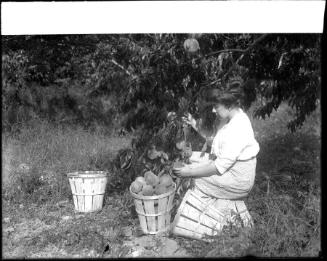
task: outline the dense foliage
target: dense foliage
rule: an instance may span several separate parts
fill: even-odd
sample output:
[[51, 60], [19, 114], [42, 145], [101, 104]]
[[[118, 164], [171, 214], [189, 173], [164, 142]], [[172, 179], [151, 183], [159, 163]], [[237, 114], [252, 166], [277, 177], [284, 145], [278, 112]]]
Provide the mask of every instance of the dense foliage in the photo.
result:
[[[135, 34], [131, 35], [68, 35], [3, 36], [2, 41], [2, 57], [3, 123], [5, 127], [36, 116], [47, 117], [54, 121], [75, 121], [89, 124], [95, 121], [109, 125], [120, 112], [127, 116], [121, 122], [129, 129], [142, 125], [147, 129], [161, 128], [166, 118], [167, 112], [178, 109], [179, 100], [183, 97], [189, 102], [191, 112], [198, 113], [203, 109], [197, 98], [201, 90], [207, 90], [235, 75], [240, 75], [245, 79], [254, 79], [253, 83], [246, 90], [247, 96], [246, 107], [250, 106], [255, 97], [260, 98], [263, 105], [255, 112], [258, 117], [266, 117], [285, 100], [297, 111], [294, 120], [288, 124], [293, 131], [302, 124], [308, 114], [315, 110], [320, 91], [320, 58], [321, 40], [319, 35], [301, 34], [273, 34], [269, 35], [229, 34], [198, 34], [194, 35], [174, 34]], [[184, 41], [188, 38], [196, 38], [200, 48], [197, 52], [185, 52]]]

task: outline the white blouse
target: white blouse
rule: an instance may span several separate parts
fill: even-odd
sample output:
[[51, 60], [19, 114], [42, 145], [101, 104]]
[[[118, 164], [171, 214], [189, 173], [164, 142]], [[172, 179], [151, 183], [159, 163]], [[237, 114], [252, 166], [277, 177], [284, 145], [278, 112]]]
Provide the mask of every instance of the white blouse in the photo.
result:
[[215, 154], [217, 157], [215, 161], [215, 164], [218, 170], [221, 174], [225, 173], [237, 160], [246, 160], [250, 159], [254, 157], [258, 154], [260, 148], [258, 143], [255, 139], [254, 134], [250, 120], [246, 114], [242, 109], [239, 109], [239, 112], [235, 114], [233, 118], [219, 130], [213, 140], [212, 145], [211, 153]]

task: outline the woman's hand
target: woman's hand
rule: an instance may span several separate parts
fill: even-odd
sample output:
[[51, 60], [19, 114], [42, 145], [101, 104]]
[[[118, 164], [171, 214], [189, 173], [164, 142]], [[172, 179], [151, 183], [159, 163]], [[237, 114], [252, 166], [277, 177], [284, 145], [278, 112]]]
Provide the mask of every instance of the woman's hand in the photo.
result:
[[190, 177], [192, 176], [192, 169], [188, 166], [186, 164], [186, 166], [178, 168], [173, 168], [173, 174], [177, 177], [181, 178]]
[[[201, 120], [200, 118], [199, 122], [199, 126], [197, 122], [190, 113], [188, 113], [184, 116], [186, 117], [182, 117], [183, 122], [192, 126], [193, 129], [201, 136], [205, 139], [207, 139], [208, 138], [207, 134], [203, 133], [199, 127]], [[209, 143], [210, 145], [212, 144], [210, 143]], [[212, 137], [208, 137], [210, 138]]]
[[182, 117], [183, 122], [188, 124], [192, 126], [195, 130], [197, 130], [197, 126], [196, 128], [197, 123], [193, 116], [189, 113], [188, 113], [184, 116], [186, 117]]

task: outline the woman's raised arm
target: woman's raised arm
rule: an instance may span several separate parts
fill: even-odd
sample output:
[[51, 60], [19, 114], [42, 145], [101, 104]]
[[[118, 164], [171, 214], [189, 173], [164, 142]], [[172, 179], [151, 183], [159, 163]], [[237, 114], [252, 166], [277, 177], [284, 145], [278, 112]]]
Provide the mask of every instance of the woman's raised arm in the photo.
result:
[[207, 141], [211, 146], [212, 141], [214, 137], [208, 136], [202, 131], [201, 130], [199, 127], [200, 124], [199, 123], [189, 112], [186, 117], [183, 117], [183, 121], [188, 124], [191, 125], [194, 130]]

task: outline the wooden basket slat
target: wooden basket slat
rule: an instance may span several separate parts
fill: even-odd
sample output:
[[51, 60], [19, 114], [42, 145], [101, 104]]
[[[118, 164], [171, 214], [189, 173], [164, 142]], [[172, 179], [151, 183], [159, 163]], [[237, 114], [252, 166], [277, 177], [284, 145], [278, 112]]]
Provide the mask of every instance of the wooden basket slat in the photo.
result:
[[171, 211], [167, 211], [172, 208], [173, 202], [175, 195], [175, 193], [174, 193], [170, 195], [168, 200], [167, 207], [166, 212], [167, 210], [165, 217], [165, 222], [166, 226], [170, 226], [171, 222]]
[[251, 223], [252, 219], [245, 205], [244, 201], [238, 200], [235, 201], [231, 200], [223, 200], [211, 201], [209, 204], [196, 195], [193, 191], [188, 191], [185, 196], [176, 216], [173, 225], [173, 234], [194, 238], [202, 238], [198, 235], [207, 235], [211, 236], [219, 233], [226, 223], [226, 220], [230, 218], [230, 213], [231, 209], [237, 212], [244, 212], [240, 214], [246, 226]]
[[[204, 214], [203, 213], [204, 208], [201, 209], [203, 210], [199, 210], [199, 208], [194, 208], [194, 205], [192, 204], [188, 201], [187, 200], [183, 206], [183, 214], [188, 216], [195, 220], [199, 220], [199, 217]], [[209, 220], [212, 220], [213, 223], [216, 220], [217, 216], [217, 214], [214, 218], [208, 213], [205, 214], [207, 215]], [[209, 212], [209, 209], [206, 210]]]
[[108, 179], [106, 178], [101, 178], [101, 184], [100, 191], [104, 192], [102, 193], [105, 194], [107, 183]]
[[[211, 216], [204, 214], [187, 203], [184, 206], [183, 210], [182, 212], [184, 216], [188, 216], [191, 219], [195, 220], [196, 222], [200, 221], [199, 223], [203, 224], [205, 226], [210, 227], [214, 227], [217, 225], [217, 221], [219, 223], [223, 223], [224, 221], [224, 217], [217, 216], [214, 218], [211, 217]], [[201, 219], [201, 220], [198, 219], [202, 218]]]
[[84, 196], [80, 195], [81, 194], [85, 194], [84, 183], [84, 179], [78, 178], [74, 178], [77, 192], [79, 195], [77, 196], [78, 200], [78, 209], [84, 212], [85, 210], [85, 200]]
[[181, 216], [179, 222], [178, 227], [180, 227], [188, 230], [193, 231], [197, 233], [202, 234], [212, 235], [217, 234], [217, 233], [218, 232], [213, 229], [203, 225], [203, 224], [195, 222], [192, 220], [184, 216]]
[[74, 183], [73, 179], [69, 179], [70, 186], [72, 191], [74, 205], [76, 210], [77, 207], [75, 206], [78, 206], [77, 200], [77, 196], [75, 196], [76, 191], [75, 187], [75, 183]]
[[[158, 204], [158, 211], [159, 213], [165, 211], [167, 211], [168, 202], [168, 198], [160, 198]], [[163, 230], [166, 226], [166, 215], [162, 215], [158, 216], [158, 230]]]
[[[227, 209], [217, 209], [210, 204], [206, 203], [203, 201], [193, 193], [190, 193], [189, 196], [188, 201], [187, 201], [189, 205], [192, 205], [196, 207], [196, 209], [200, 210], [201, 212], [205, 211], [207, 216], [209, 216], [214, 219], [217, 220], [217, 218], [222, 222], [228, 211], [225, 210]], [[215, 203], [215, 206], [219, 205], [220, 201], [218, 200], [219, 204]]]
[[95, 210], [99, 210], [101, 209], [103, 205], [103, 201], [104, 197], [103, 195], [97, 195], [93, 196], [93, 209]]
[[135, 207], [137, 212], [143, 215], [147, 214], [146, 213], [144, 209], [144, 207], [142, 201], [143, 200], [135, 199], [134, 197], [134, 201]]
[[76, 192], [76, 189], [74, 184], [75, 184], [73, 179], [69, 179], [69, 182], [73, 196]]
[[226, 220], [223, 214], [219, 211], [212, 207], [212, 205], [204, 201], [200, 198], [195, 195], [193, 191], [189, 191], [186, 195], [175, 218], [174, 223], [173, 233], [176, 234], [178, 230], [180, 234], [185, 232], [185, 236], [194, 238], [194, 233], [213, 235], [215, 232], [214, 231], [221, 229]]
[[84, 183], [85, 199], [85, 212], [87, 212], [92, 211], [93, 207], [93, 199], [94, 199], [92, 194], [94, 194], [94, 186], [95, 180], [93, 179], [84, 179]]
[[77, 194], [78, 202], [78, 210], [85, 212], [85, 197], [82, 195], [80, 194], [85, 194], [84, 181], [84, 179], [79, 178], [75, 178], [75, 183], [78, 195]]
[[142, 213], [138, 215], [140, 223], [141, 228], [144, 233], [148, 233], [147, 221], [146, 220], [144, 207], [142, 203], [142, 200], [136, 199], [134, 197], [134, 202], [136, 210], [138, 213]]
[[[93, 210], [93, 204], [94, 196], [89, 196], [85, 195], [84, 198], [84, 212], [89, 212]], [[83, 197], [82, 195], [81, 197]]]
[[[93, 205], [95, 209], [97, 209], [101, 208], [102, 205], [100, 205], [101, 202], [100, 198], [103, 198], [103, 196], [97, 195], [95, 197], [94, 195], [93, 201]], [[95, 186], [94, 190], [103, 193], [101, 184], [103, 179], [101, 178], [100, 177], [97, 181], [97, 182], [94, 183], [94, 188]]]
[[99, 177], [99, 181], [97, 185], [98, 187], [98, 191], [102, 193], [102, 195], [98, 195], [95, 197], [95, 201], [96, 207], [97, 209], [101, 209], [102, 208], [104, 196], [107, 182], [107, 178], [102, 178], [104, 177], [100, 178]]
[[[148, 230], [151, 232], [155, 232], [156, 230], [156, 217], [151, 216], [147, 216], [146, 218], [147, 220]], [[155, 214], [154, 201], [143, 201], [146, 214]]]
[[201, 239], [202, 237], [202, 235], [193, 231], [188, 230], [181, 227], [175, 227], [174, 229], [174, 233], [175, 235], [184, 236], [195, 239]]
[[205, 209], [207, 204], [199, 198], [192, 193], [190, 193], [189, 196], [188, 201], [190, 205], [191, 203], [194, 207], [202, 212]]
[[155, 213], [158, 214], [159, 212], [159, 200], [157, 199], [152, 200], [154, 201], [154, 203]]

